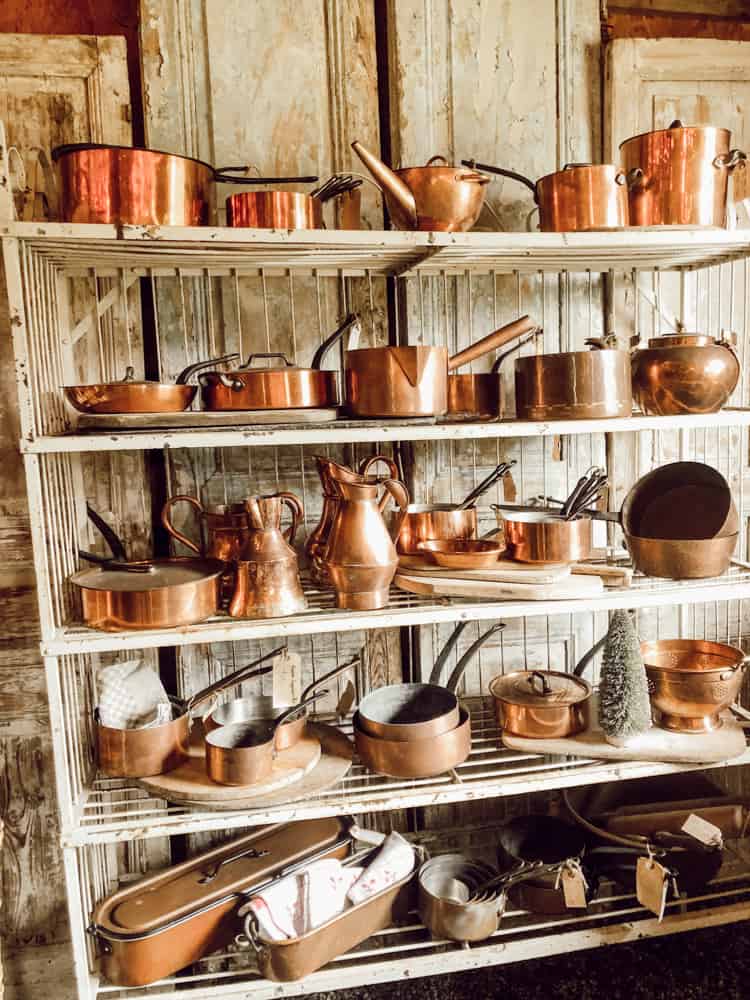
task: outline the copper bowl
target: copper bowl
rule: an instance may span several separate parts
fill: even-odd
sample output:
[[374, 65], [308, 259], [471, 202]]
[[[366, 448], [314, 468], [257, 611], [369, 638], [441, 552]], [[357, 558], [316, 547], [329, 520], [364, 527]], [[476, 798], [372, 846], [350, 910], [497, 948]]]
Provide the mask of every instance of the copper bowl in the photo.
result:
[[641, 643], [641, 650], [646, 670], [651, 701], [658, 726], [667, 730], [689, 733], [711, 732], [722, 726], [721, 713], [737, 699], [748, 657], [741, 649], [725, 644], [703, 640], [676, 639]]
[[420, 552], [425, 554], [440, 567], [455, 569], [475, 569], [490, 568], [496, 565], [502, 550], [501, 544], [496, 541], [472, 539], [441, 539], [420, 542], [417, 546]]
[[634, 399], [645, 413], [659, 415], [700, 414], [717, 412], [727, 401], [736, 387], [740, 373], [739, 361], [728, 343], [697, 334], [683, 334], [676, 336], [663, 336], [649, 340], [647, 349], [635, 351], [631, 360], [632, 385]]

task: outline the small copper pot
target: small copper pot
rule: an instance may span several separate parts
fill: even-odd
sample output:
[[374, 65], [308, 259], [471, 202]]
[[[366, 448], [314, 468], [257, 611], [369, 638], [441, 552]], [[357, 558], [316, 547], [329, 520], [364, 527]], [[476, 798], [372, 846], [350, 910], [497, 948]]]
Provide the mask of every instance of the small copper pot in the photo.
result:
[[226, 198], [226, 209], [227, 225], [231, 227], [267, 228], [288, 230], [323, 229], [323, 217], [321, 201], [302, 192], [288, 191], [258, 191], [233, 194]]
[[432, 540], [461, 540], [476, 539], [478, 529], [477, 510], [474, 506], [461, 511], [457, 509], [458, 504], [409, 504], [398, 535], [397, 548], [399, 554], [421, 555], [420, 542]]
[[557, 564], [584, 561], [590, 557], [592, 549], [592, 537], [591, 518], [582, 515], [566, 520], [561, 516], [545, 512], [525, 511], [513, 512], [494, 504], [499, 528], [503, 531], [507, 555], [520, 562]]
[[582, 678], [566, 673], [550, 671], [518, 671], [495, 677], [488, 687], [493, 698], [497, 725], [505, 732], [523, 738], [558, 738], [571, 736], [585, 730], [589, 723], [592, 688], [590, 684]]
[[648, 340], [648, 348], [635, 351], [631, 360], [633, 397], [646, 414], [667, 415], [716, 413], [727, 401], [736, 387], [740, 374], [740, 364], [730, 344], [725, 341], [698, 334], [681, 333], [673, 336], [662, 336]]

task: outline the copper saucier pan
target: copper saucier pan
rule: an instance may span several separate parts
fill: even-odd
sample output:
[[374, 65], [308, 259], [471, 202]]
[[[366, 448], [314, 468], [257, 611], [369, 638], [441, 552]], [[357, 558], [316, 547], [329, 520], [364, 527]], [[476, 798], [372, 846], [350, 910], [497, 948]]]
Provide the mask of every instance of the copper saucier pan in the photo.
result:
[[188, 759], [190, 732], [196, 708], [212, 696], [241, 681], [268, 674], [272, 668], [259, 665], [281, 652], [282, 646], [200, 690], [186, 700], [170, 697], [173, 713], [172, 721], [136, 729], [118, 729], [101, 725], [95, 712], [99, 767], [106, 775], [117, 777], [146, 777], [162, 774], [174, 769]]
[[[339, 379], [338, 372], [320, 368], [330, 349], [343, 338], [359, 319], [355, 314], [349, 314], [342, 323], [316, 350], [310, 368], [296, 367], [283, 354], [269, 353], [255, 353], [250, 355], [244, 367], [230, 372], [204, 371], [199, 375], [203, 407], [207, 410], [257, 410], [337, 407], [340, 402]], [[253, 368], [253, 361], [279, 359], [282, 364], [268, 368]]]

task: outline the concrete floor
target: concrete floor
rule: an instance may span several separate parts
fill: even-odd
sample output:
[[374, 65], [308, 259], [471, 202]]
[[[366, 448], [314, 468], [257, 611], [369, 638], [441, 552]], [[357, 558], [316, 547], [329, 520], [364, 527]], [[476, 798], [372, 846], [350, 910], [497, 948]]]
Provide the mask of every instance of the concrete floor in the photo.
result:
[[317, 994], [311, 1000], [399, 1000], [488, 1000], [495, 997], [507, 1000], [673, 1000], [745, 1000], [750, 997], [750, 922], [604, 949], [486, 969], [481, 971], [359, 988], [355, 991]]

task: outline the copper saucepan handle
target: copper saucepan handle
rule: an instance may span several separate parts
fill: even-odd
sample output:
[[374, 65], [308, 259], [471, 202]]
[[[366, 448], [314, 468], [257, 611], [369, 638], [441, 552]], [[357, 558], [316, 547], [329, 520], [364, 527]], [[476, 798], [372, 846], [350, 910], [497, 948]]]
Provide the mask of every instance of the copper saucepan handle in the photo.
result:
[[469, 664], [482, 645], [494, 634], [506, 628], [505, 623], [496, 623], [476, 639], [469, 647], [459, 660], [449, 678], [446, 685], [447, 690], [455, 694], [457, 688]]
[[344, 663], [339, 665], [331, 671], [314, 681], [306, 687], [302, 693], [303, 700], [322, 684], [338, 676], [346, 671], [358, 665], [361, 661], [361, 657], [357, 655], [350, 660]]
[[537, 325], [527, 314], [518, 319], [494, 331], [482, 339], [449, 358], [447, 370], [452, 371], [492, 351], [500, 348], [509, 342], [535, 329]]
[[187, 711], [191, 712], [196, 706], [212, 696], [242, 681], [267, 674], [272, 670], [272, 666], [262, 667], [260, 665], [284, 651], [288, 647], [284, 645], [275, 649], [252, 662], [234, 671], [195, 693], [187, 701]]
[[205, 514], [204, 507], [197, 498], [186, 495], [177, 495], [167, 500], [162, 509], [160, 519], [163, 526], [170, 536], [193, 552], [200, 556], [204, 554], [201, 547], [197, 546], [194, 542], [174, 527], [171, 520], [171, 510], [177, 504], [183, 502], [189, 504], [197, 511], [199, 519]]

